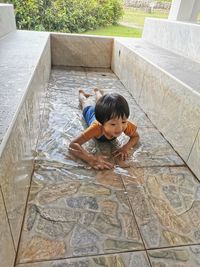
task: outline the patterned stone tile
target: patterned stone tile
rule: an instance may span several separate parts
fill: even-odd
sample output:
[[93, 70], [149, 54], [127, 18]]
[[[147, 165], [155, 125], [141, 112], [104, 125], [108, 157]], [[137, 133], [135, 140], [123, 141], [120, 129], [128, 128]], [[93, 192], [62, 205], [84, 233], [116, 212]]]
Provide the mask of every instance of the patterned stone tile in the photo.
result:
[[184, 247], [169, 248], [165, 249], [155, 250], [148, 251], [148, 253], [151, 263], [152, 267], [179, 267], [199, 267], [200, 265], [200, 246], [188, 246]]
[[[184, 165], [184, 162], [182, 160], [160, 133], [156, 129], [152, 128], [139, 128], [138, 131], [140, 136], [140, 140], [138, 144], [134, 147], [130, 153], [129, 159], [125, 162], [117, 159], [117, 162], [120, 167], [137, 167], [160, 166], [171, 166]], [[125, 135], [119, 137], [119, 143], [123, 144], [123, 143], [128, 141]]]
[[54, 261], [46, 262], [41, 262], [17, 265], [16, 267], [69, 267], [134, 267], [132, 266], [139, 267], [150, 267], [150, 265], [146, 255], [145, 252], [129, 252], [131, 253], [110, 254], [112, 255], [105, 256], [87, 257], [79, 258]]
[[[198, 244], [200, 239], [199, 218], [200, 188], [199, 184], [187, 168], [180, 166], [185, 164], [162, 136], [154, 127], [146, 116], [112, 71], [99, 69], [69, 68], [63, 67], [52, 70], [43, 116], [42, 129], [38, 141], [36, 162], [18, 255], [17, 266], [32, 267], [39, 266], [43, 267], [80, 266], [93, 267], [97, 266], [150, 267], [145, 252], [135, 252], [144, 249], [143, 241], [147, 248], [160, 248], [170, 246]], [[78, 104], [78, 89], [81, 87], [92, 93], [92, 88], [97, 87], [101, 88], [108, 92], [117, 92], [123, 95], [129, 102], [131, 114], [130, 118], [139, 126], [140, 142], [131, 152], [129, 161], [123, 162], [112, 159], [111, 152], [127, 140], [123, 135], [118, 140], [111, 143], [102, 143], [92, 140], [84, 145], [87, 150], [95, 154], [102, 153], [106, 154], [111, 162], [115, 163], [114, 169], [106, 171], [96, 171], [80, 160], [75, 159], [68, 151], [68, 145], [72, 138], [80, 133], [86, 126], [82, 118], [82, 114]], [[149, 254], [154, 267], [164, 267], [168, 262], [162, 259], [162, 252], [160, 258], [156, 257], [158, 250], [150, 250]], [[187, 264], [192, 264], [193, 260], [189, 260]]]
[[79, 168], [80, 178], [77, 172], [73, 170], [69, 171], [65, 169], [48, 168], [38, 169], [34, 174], [27, 211], [18, 257], [18, 263], [57, 259], [71, 257], [93, 255], [139, 250], [144, 249], [136, 223], [131, 211], [128, 201], [124, 192], [124, 187], [120, 175], [112, 171], [106, 171], [92, 172], [85, 170], [85, 176]]
[[194, 244], [198, 244], [200, 240], [200, 215], [199, 211], [200, 199], [200, 184], [187, 168], [183, 167], [160, 167], [158, 168], [131, 168], [127, 170], [128, 175], [122, 175], [131, 205], [138, 224], [140, 232], [147, 248], [159, 248], [168, 246], [172, 246]]

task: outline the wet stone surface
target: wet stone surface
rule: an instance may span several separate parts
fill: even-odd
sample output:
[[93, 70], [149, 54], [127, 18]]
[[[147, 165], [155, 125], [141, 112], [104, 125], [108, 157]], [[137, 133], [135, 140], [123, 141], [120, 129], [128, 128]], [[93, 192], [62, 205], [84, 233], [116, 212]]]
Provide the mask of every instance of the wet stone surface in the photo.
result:
[[[169, 144], [152, 124], [129, 93], [111, 70], [101, 69], [73, 68], [54, 68], [51, 74], [43, 115], [42, 127], [38, 141], [35, 166], [23, 229], [18, 253], [17, 266], [26, 267], [59, 267], [63, 266], [78, 267], [94, 267], [98, 266], [111, 267], [144, 267], [199, 266], [199, 246], [194, 246], [200, 243], [200, 185], [181, 159]], [[140, 142], [130, 153], [129, 159], [125, 162], [113, 158], [111, 152], [128, 140], [123, 134], [116, 142], [104, 143], [92, 140], [83, 146], [93, 154], [105, 153], [115, 165], [113, 170], [96, 171], [80, 160], [75, 159], [68, 151], [69, 142], [86, 127], [78, 101], [78, 89], [83, 88], [88, 92], [92, 93], [95, 86], [107, 92], [117, 92], [125, 96], [129, 103], [131, 112], [130, 119], [137, 124], [140, 135]], [[184, 245], [189, 247], [177, 247]]]
[[132, 176], [131, 178], [124, 176], [123, 179], [129, 198], [134, 213], [142, 236], [147, 248], [173, 246], [189, 244], [198, 244], [199, 240], [196, 234], [199, 230], [200, 225], [199, 214], [199, 196], [196, 194], [199, 187], [199, 182], [197, 181], [186, 167], [168, 167], [156, 168], [138, 168], [136, 169], [130, 168], [128, 173]]
[[[87, 177], [83, 179], [74, 178], [64, 172], [62, 178], [62, 173], [59, 169], [59, 175], [63, 183], [58, 182], [56, 175], [53, 183], [53, 176], [48, 168], [42, 168], [38, 168], [33, 177], [33, 192], [31, 192], [25, 223], [20, 252], [20, 262], [34, 262], [34, 260], [40, 260], [55, 259], [54, 254], [51, 250], [51, 243], [41, 251], [37, 238], [41, 238], [44, 243], [48, 242], [59, 241], [61, 249], [58, 254], [58, 258], [62, 258], [100, 254], [136, 250], [143, 250], [144, 248], [136, 223], [126, 196], [124, 193], [124, 187], [120, 175], [110, 171], [102, 171], [91, 177]], [[101, 175], [109, 178], [107, 184], [103, 178], [101, 184]], [[51, 177], [50, 183], [47, 179]], [[57, 173], [54, 167], [53, 172]], [[49, 189], [50, 194], [47, 193]], [[66, 183], [63, 182], [64, 178]]]
[[200, 266], [200, 246], [191, 246], [189, 247], [171, 248], [159, 250], [153, 250], [148, 252], [152, 266], [155, 267], [169, 267], [173, 266], [190, 267], [196, 267]]
[[26, 264], [21, 264], [22, 267], [38, 267], [36, 266], [45, 267], [137, 267], [150, 267], [147, 257], [145, 253], [146, 252], [130, 252], [132, 253], [127, 253], [113, 254], [105, 256], [100, 256], [81, 258], [75, 258], [71, 259], [54, 261], [46, 262], [41, 262]]

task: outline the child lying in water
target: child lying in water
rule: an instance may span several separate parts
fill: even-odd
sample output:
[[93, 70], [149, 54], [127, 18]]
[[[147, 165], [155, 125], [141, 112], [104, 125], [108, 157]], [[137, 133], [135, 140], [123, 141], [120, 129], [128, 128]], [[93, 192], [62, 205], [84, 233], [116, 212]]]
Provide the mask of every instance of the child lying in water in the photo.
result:
[[137, 128], [133, 123], [128, 120], [129, 114], [129, 107], [126, 99], [122, 96], [116, 93], [103, 94], [101, 90], [95, 88], [94, 91], [96, 95], [96, 104], [94, 108], [91, 98], [91, 94], [86, 93], [83, 89], [79, 89], [79, 97], [80, 105], [83, 111], [83, 115], [88, 127], [86, 130], [73, 140], [70, 142], [69, 148], [72, 154], [88, 163], [92, 167], [95, 169], [109, 169], [113, 168], [113, 164], [107, 161], [107, 157], [103, 155], [94, 156], [86, 151], [82, 146], [86, 142], [93, 138], [95, 138], [100, 141], [109, 141], [113, 140], [118, 137], [124, 132], [130, 138], [128, 142], [119, 149], [113, 152], [113, 157], [119, 157], [123, 160], [126, 160], [128, 156], [128, 151], [139, 141], [139, 136], [137, 132]]

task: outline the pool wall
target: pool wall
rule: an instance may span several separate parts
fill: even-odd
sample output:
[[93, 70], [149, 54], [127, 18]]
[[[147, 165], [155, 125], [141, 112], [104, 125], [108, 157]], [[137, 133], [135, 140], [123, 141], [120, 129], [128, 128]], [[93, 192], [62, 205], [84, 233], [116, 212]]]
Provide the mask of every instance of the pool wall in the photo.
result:
[[1, 234], [0, 247], [0, 258], [2, 266], [10, 267], [14, 265], [16, 255], [22, 227], [34, 164], [35, 151], [40, 128], [40, 123], [43, 118], [43, 110], [45, 102], [45, 94], [52, 65], [67, 66], [78, 66], [91, 67], [110, 68], [113, 42], [113, 38], [105, 37], [96, 37], [55, 33], [24, 31], [16, 30], [13, 5], [0, 4], [0, 14], [2, 22], [0, 29], [0, 51], [2, 55], [0, 62], [1, 79], [2, 83], [1, 92], [1, 103], [0, 146], [0, 213], [2, 222], [0, 230]]
[[1, 139], [0, 146], [0, 213], [2, 221], [0, 231], [1, 235], [0, 246], [0, 258], [2, 266], [11, 267], [14, 263], [19, 241], [34, 164], [34, 153], [37, 143], [45, 100], [45, 93], [52, 65], [61, 66], [70, 66], [106, 68], [111, 68], [140, 105], [154, 124], [163, 134], [200, 180], [200, 124], [199, 120], [200, 108], [200, 94], [185, 83], [168, 73], [165, 69], [160, 67], [142, 53], [143, 47], [147, 47], [144, 39], [139, 45], [138, 40], [131, 38], [98, 37], [57, 33], [46, 33], [16, 30], [13, 9], [12, 5], [4, 5], [0, 4], [0, 14], [4, 21], [0, 30], [0, 51], [2, 55], [0, 61], [0, 70], [2, 83], [1, 96], [1, 121], [0, 135]]

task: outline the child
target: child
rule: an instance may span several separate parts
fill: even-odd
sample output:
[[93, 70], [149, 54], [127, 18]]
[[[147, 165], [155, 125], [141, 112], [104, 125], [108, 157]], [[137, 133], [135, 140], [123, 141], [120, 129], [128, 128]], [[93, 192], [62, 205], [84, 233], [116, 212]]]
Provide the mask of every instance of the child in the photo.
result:
[[86, 93], [83, 89], [79, 89], [79, 99], [81, 107], [83, 111], [83, 115], [89, 127], [82, 133], [70, 143], [69, 148], [72, 153], [79, 158], [85, 161], [92, 167], [95, 169], [110, 169], [114, 166], [108, 161], [106, 156], [101, 155], [97, 156], [90, 154], [81, 146], [91, 139], [94, 138], [101, 141], [110, 141], [120, 136], [123, 132], [130, 137], [129, 141], [119, 149], [113, 153], [114, 157], [119, 157], [123, 160], [126, 160], [128, 156], [128, 151], [138, 142], [139, 136], [136, 130], [137, 128], [134, 124], [128, 121], [129, 113], [129, 107], [127, 102], [124, 97], [118, 94], [114, 93], [107, 94], [103, 95], [102, 91], [96, 88], [95, 87], [94, 91], [96, 95], [96, 103], [95, 108], [91, 100], [91, 94]]

